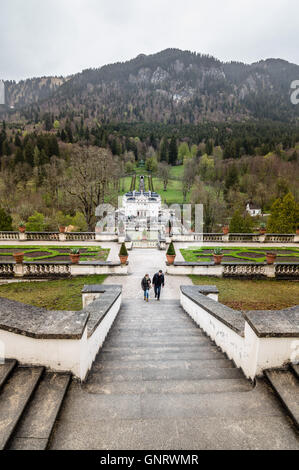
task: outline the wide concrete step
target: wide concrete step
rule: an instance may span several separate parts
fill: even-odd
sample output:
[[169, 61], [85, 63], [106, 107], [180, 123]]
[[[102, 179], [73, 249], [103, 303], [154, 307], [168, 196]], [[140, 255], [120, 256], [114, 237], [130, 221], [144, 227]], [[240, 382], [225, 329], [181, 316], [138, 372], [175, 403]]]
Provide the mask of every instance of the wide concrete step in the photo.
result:
[[212, 344], [210, 339], [206, 337], [200, 337], [184, 338], [178, 336], [174, 336], [170, 338], [165, 338], [165, 340], [158, 338], [153, 337], [151, 338], [131, 338], [131, 340], [128, 338], [122, 338], [113, 336], [109, 336], [106, 341], [106, 346], [129, 346], [133, 344], [136, 346], [154, 346], [158, 347], [169, 346], [192, 346], [208, 344]]
[[133, 369], [111, 370], [107, 371], [97, 370], [94, 367], [89, 375], [88, 383], [94, 383], [105, 384], [113, 382], [120, 382], [153, 381], [157, 380], [161, 381], [176, 380], [190, 380], [213, 379], [227, 379], [244, 378], [243, 374], [239, 369], [226, 367], [226, 368], [216, 367], [211, 368], [204, 368], [192, 370], [188, 369], [184, 369], [178, 370], [177, 368], [165, 369]]
[[12, 372], [15, 367], [16, 367], [17, 361], [15, 360], [6, 360], [4, 364], [0, 364], [0, 391], [1, 389]]
[[179, 351], [180, 352], [158, 351], [153, 350], [150, 352], [139, 352], [138, 350], [133, 352], [127, 351], [128, 352], [105, 351], [100, 352], [96, 361], [104, 361], [108, 360], [119, 361], [156, 361], [164, 360], [168, 361], [175, 360], [219, 359], [224, 359], [225, 355], [216, 348], [209, 347], [203, 348], [199, 351], [189, 352], [190, 351], [185, 352]]
[[164, 394], [184, 394], [182, 393], [193, 394], [220, 393], [225, 392], [247, 392], [252, 390], [253, 388], [252, 384], [244, 378], [237, 379], [189, 380], [147, 381], [133, 381], [113, 382], [104, 384], [100, 383], [88, 382], [84, 385], [84, 389], [89, 393], [114, 395], [123, 394]]
[[130, 345], [110, 345], [105, 342], [103, 347], [100, 352], [100, 356], [103, 353], [116, 353], [133, 354], [131, 355], [140, 354], [153, 354], [176, 353], [178, 354], [183, 353], [198, 353], [199, 356], [203, 351], [219, 351], [216, 345], [211, 342], [206, 342], [202, 344], [190, 345], [167, 345], [169, 344], [161, 345], [138, 345], [136, 346], [134, 342]]
[[18, 425], [11, 442], [10, 441], [9, 450], [44, 450], [46, 449], [55, 423], [65, 396], [71, 378], [71, 374], [66, 374], [50, 372], [46, 372], [40, 382]]
[[153, 361], [149, 360], [133, 361], [104, 360], [95, 362], [93, 367], [94, 371], [104, 371], [142, 370], [146, 371], [151, 370], [170, 370], [174, 369], [178, 370], [196, 370], [199, 368], [210, 368], [214, 367], [219, 368], [229, 368], [234, 367], [231, 361], [227, 359], [219, 358], [217, 359], [210, 359], [182, 360], [174, 360], [168, 361], [164, 359]]
[[133, 327], [122, 327], [114, 326], [112, 333], [115, 335], [122, 335], [126, 334], [132, 336], [139, 336], [137, 335], [147, 336], [151, 335], [152, 336], [189, 336], [187, 337], [194, 336], [204, 336], [204, 333], [200, 329], [183, 327], [177, 328], [170, 327], [166, 330], [159, 327], [149, 325], [148, 327], [141, 327], [137, 326]]
[[0, 448], [1, 450], [5, 448], [11, 436], [31, 397], [40, 379], [43, 372], [43, 367], [17, 367], [10, 378], [6, 382], [0, 394]]
[[264, 372], [264, 373], [284, 406], [292, 418], [297, 428], [299, 429], [299, 383], [297, 377], [289, 370], [268, 370]]

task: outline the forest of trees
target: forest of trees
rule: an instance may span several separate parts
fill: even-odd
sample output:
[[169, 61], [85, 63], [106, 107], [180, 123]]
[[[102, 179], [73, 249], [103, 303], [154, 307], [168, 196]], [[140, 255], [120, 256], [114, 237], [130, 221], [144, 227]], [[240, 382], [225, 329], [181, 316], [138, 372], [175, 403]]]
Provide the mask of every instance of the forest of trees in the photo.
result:
[[179, 126], [140, 124], [105, 125], [94, 122], [90, 128], [87, 116], [69, 116], [61, 122], [57, 116], [47, 113], [42, 122], [35, 126], [2, 122], [0, 131], [0, 205], [12, 219], [12, 225], [15, 229], [21, 221], [27, 222], [30, 216], [39, 229], [56, 230], [62, 218], [67, 217], [67, 222], [74, 225], [80, 230], [94, 229], [94, 209], [98, 201], [116, 202], [122, 178], [133, 173], [140, 159], [145, 162], [145, 169], [163, 181], [164, 190], [168, 188], [172, 168], [180, 165], [178, 200], [204, 203], [205, 209], [205, 231], [218, 230], [221, 223], [226, 223], [238, 210], [242, 215], [247, 202], [253, 202], [268, 214], [276, 198], [282, 198], [290, 192], [298, 202], [299, 198], [298, 182], [299, 178], [299, 137], [297, 127], [290, 124], [278, 125], [268, 123], [226, 124], [207, 123], [199, 126]]

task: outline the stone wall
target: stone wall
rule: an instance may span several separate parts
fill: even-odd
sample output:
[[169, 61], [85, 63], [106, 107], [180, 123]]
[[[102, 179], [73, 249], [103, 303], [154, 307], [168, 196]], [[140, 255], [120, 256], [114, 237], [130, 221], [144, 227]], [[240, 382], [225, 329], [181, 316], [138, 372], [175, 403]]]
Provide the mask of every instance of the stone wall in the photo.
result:
[[267, 369], [281, 367], [288, 363], [299, 363], [299, 306], [279, 311], [263, 311], [241, 312], [230, 308], [209, 297], [202, 290], [202, 286], [181, 286], [181, 304], [183, 308], [191, 317], [236, 365], [242, 369], [246, 377], [252, 379], [260, 375]]
[[0, 350], [6, 359], [16, 359], [22, 364], [42, 365], [56, 371], [70, 371], [74, 376], [83, 381], [86, 377], [98, 352], [102, 345], [119, 311], [121, 303], [121, 286], [115, 285], [104, 286], [99, 285], [93, 286], [93, 291], [100, 296], [79, 312], [49, 311], [6, 299], [0, 299]]

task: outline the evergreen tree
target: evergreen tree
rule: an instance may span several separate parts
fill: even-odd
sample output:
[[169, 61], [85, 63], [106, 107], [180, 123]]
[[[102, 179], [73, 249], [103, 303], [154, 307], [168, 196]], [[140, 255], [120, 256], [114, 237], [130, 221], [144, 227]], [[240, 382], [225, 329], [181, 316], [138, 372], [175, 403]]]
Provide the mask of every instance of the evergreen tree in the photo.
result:
[[273, 233], [294, 233], [299, 223], [299, 205], [296, 201], [292, 193], [287, 193], [282, 200], [282, 198], [276, 199], [273, 204], [270, 211], [271, 214], [269, 219], [267, 228], [268, 232]]
[[10, 215], [2, 208], [0, 208], [0, 230], [3, 231], [12, 231], [12, 219]]
[[168, 142], [166, 138], [163, 138], [160, 145], [160, 161], [164, 162], [168, 162], [168, 146], [169, 148]]
[[176, 164], [178, 157], [178, 151], [177, 142], [175, 137], [174, 135], [171, 139], [169, 147], [169, 161], [170, 165], [174, 166]]

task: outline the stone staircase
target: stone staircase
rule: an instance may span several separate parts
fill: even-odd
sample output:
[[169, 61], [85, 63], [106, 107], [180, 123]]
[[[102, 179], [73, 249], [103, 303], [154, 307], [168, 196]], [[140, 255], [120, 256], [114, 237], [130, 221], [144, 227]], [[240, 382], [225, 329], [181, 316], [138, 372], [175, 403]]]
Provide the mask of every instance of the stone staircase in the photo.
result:
[[[135, 299], [124, 301], [118, 316], [93, 366], [86, 383], [82, 385], [67, 374], [47, 371], [42, 367], [23, 367], [11, 360], [0, 366], [0, 449], [22, 450], [29, 449], [145, 449], [181, 449], [188, 450], [221, 449], [299, 449], [298, 438], [295, 427], [287, 415], [297, 416], [298, 411], [298, 370], [267, 371], [267, 380], [260, 379], [254, 384], [247, 380], [239, 369], [226, 357], [181, 308], [178, 300], [145, 301]], [[273, 388], [284, 401], [282, 406], [274, 392]]]
[[282, 404], [293, 421], [298, 431], [299, 429], [299, 365], [292, 364], [288, 368], [272, 370], [266, 370], [264, 373], [270, 384], [277, 395]]
[[9, 360], [4, 364], [0, 365], [0, 450], [6, 449], [17, 450], [43, 450], [47, 448], [51, 433], [63, 401], [71, 378], [70, 374], [60, 373], [56, 373], [45, 371], [43, 367], [29, 367], [18, 366], [17, 362], [13, 360]]
[[51, 442], [51, 449], [193, 449], [299, 449], [298, 442], [293, 425], [288, 421], [283, 410], [266, 381], [260, 379], [254, 387], [235, 366], [195, 324], [182, 309], [178, 300], [162, 300], [158, 302], [152, 299], [149, 303], [139, 300], [124, 300], [118, 316], [94, 364], [87, 381], [83, 386], [73, 382], [66, 399]]

